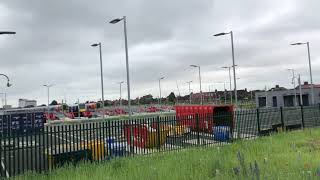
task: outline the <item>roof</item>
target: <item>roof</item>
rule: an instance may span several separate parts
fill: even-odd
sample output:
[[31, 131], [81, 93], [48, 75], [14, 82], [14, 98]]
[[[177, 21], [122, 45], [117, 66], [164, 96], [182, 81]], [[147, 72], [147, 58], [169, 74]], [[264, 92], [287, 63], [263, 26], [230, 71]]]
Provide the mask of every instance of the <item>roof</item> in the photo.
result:
[[275, 87], [268, 90], [269, 91], [279, 91], [288, 90], [286, 88], [282, 87]]
[[[301, 88], [304, 89], [310, 89], [311, 88], [311, 84], [307, 84], [305, 85], [301, 85]], [[314, 88], [320, 88], [320, 84], [314, 84]], [[297, 86], [296, 89], [299, 89], [299, 86]]]

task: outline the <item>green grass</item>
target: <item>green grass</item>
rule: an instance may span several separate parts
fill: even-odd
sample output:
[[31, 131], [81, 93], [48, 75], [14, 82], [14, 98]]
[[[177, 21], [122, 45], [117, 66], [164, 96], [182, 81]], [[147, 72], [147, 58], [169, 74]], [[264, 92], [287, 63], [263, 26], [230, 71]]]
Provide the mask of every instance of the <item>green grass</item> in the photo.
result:
[[278, 179], [320, 179], [320, 129], [307, 129], [304, 131], [298, 131], [290, 133], [283, 133], [268, 137], [261, 138], [254, 140], [245, 140], [221, 147], [217, 147], [197, 148], [175, 152], [170, 152], [130, 158], [115, 159], [98, 164], [82, 164], [76, 167], [66, 167], [55, 170], [48, 175], [26, 174], [15, 179], [27, 179], [34, 180], [47, 178], [54, 180], [72, 179], [83, 180], [88, 179], [92, 180], [101, 179], [145, 179], [149, 180], [160, 179], [179, 179], [183, 180], [192, 179], [256, 179], [258, 175], [261, 179], [267, 179], [271, 180]]

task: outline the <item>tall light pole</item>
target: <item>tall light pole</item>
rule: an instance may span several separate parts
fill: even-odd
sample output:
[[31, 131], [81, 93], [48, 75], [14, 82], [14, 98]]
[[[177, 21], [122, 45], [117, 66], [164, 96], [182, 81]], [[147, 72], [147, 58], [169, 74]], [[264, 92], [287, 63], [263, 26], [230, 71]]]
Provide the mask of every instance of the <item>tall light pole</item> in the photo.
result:
[[286, 69], [292, 72], [292, 82], [294, 89], [294, 106], [298, 105], [297, 104], [297, 99], [296, 90], [295, 77], [296, 79], [295, 74], [295, 70], [292, 68], [288, 68], [290, 69]]
[[233, 32], [231, 31], [227, 33], [220, 33], [213, 35], [216, 36], [221, 36], [229, 34], [231, 35], [231, 40], [232, 56], [232, 63], [234, 79], [234, 84], [235, 100], [235, 105], [237, 106], [238, 97], [237, 94], [237, 86], [236, 79], [237, 81], [236, 76], [235, 68], [236, 64], [235, 66], [234, 50], [233, 34]]
[[120, 96], [119, 101], [120, 103], [119, 102], [121, 108], [122, 106], [122, 85], [124, 82], [125, 81], [121, 81], [120, 83], [119, 81], [120, 91]]
[[178, 92], [178, 96], [176, 98], [176, 104], [179, 104], [179, 97], [181, 97], [180, 91], [177, 80], [176, 83], [176, 84]]
[[[232, 66], [225, 66], [220, 68], [227, 69], [228, 69], [229, 75], [229, 83], [230, 93], [231, 105], [233, 100], [232, 98], [233, 94], [232, 96], [232, 82], [231, 77], [232, 79], [231, 74], [231, 70]], [[235, 66], [237, 66], [236, 64]]]
[[311, 59], [310, 55], [310, 51], [309, 42], [302, 43], [301, 42], [297, 43], [290, 44], [292, 45], [305, 45], [306, 43], [307, 47], [308, 55], [309, 66], [310, 80], [311, 86], [311, 90], [312, 104], [316, 103], [315, 102], [314, 95], [314, 88], [312, 74]]
[[[0, 31], [0, 35], [13, 35], [17, 33], [13, 31]], [[0, 74], [1, 76], [5, 76], [7, 79], [7, 87], [10, 87], [12, 84], [9, 83], [9, 79], [7, 75], [3, 74]], [[5, 94], [5, 105], [7, 105], [6, 94], [5, 92], [4, 96]]]
[[104, 91], [103, 76], [103, 72], [102, 57], [101, 42], [97, 43], [91, 45], [92, 47], [96, 47], [99, 46], [99, 50], [100, 64], [100, 70], [101, 82], [101, 86], [102, 100], [102, 104], [103, 116], [104, 118], [104, 101], [105, 103], [104, 98]]
[[301, 85], [301, 81], [300, 74], [298, 74], [298, 77], [299, 89], [300, 103], [301, 106], [303, 106], [302, 92]]
[[4, 95], [4, 100], [2, 95], [2, 106], [7, 105], [6, 92], [2, 92], [4, 93], [0, 93], [0, 94]]
[[[12, 84], [10, 84], [10, 80], [8, 76], [4, 74], [0, 74], [0, 76], [4, 76], [7, 80], [7, 84], [5, 85], [8, 87], [12, 86]], [[6, 93], [3, 93], [5, 97], [5, 103], [3, 104], [7, 105], [7, 100]]]
[[128, 48], [127, 35], [126, 20], [126, 16], [121, 17], [123, 18], [118, 18], [114, 19], [108, 23], [114, 24], [119, 23], [117, 22], [123, 21], [124, 25], [124, 31], [125, 45], [126, 61], [126, 65], [127, 81], [127, 85], [128, 101], [129, 117], [130, 119], [131, 115], [131, 108], [130, 91], [130, 80], [129, 65]]
[[49, 110], [49, 105], [50, 103], [49, 102], [50, 98], [49, 100], [50, 92], [50, 87], [54, 86], [51, 84], [44, 84], [46, 85], [42, 85], [47, 88], [47, 102], [48, 106], [47, 110], [49, 114], [50, 108]]
[[198, 68], [199, 77], [200, 91], [200, 104], [203, 105], [203, 100], [201, 82], [201, 71], [200, 66], [196, 65], [190, 65], [191, 67]]
[[224, 86], [224, 103], [227, 104], [226, 99], [227, 99], [226, 90], [226, 82], [225, 81], [223, 82]]
[[225, 82], [215, 82], [213, 83], [219, 84], [223, 84], [224, 88], [223, 92], [224, 92], [225, 105], [226, 103], [226, 83], [229, 83], [227, 82], [223, 81]]
[[161, 94], [161, 80], [165, 78], [166, 77], [162, 77], [158, 79], [159, 85], [159, 104], [161, 107], [161, 97], [162, 99]]
[[[12, 31], [0, 31], [0, 35], [5, 35], [16, 34], [16, 32]], [[12, 85], [8, 82], [10, 81], [8, 76], [4, 74], [0, 74], [2, 76], [6, 77], [7, 79], [7, 87], [10, 87]]]
[[192, 102], [191, 91], [190, 84], [192, 83], [192, 80], [187, 82], [188, 83], [189, 91], [189, 99], [191, 105]]

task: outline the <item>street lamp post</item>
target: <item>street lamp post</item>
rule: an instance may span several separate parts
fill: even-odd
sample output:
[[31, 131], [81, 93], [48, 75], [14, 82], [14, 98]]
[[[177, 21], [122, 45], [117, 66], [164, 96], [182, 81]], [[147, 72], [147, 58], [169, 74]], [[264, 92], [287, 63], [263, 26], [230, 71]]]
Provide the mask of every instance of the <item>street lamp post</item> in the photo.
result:
[[[0, 31], [0, 35], [5, 35], [16, 34], [16, 32], [12, 31]], [[9, 79], [7, 75], [3, 74], [0, 74], [1, 76], [5, 76], [7, 79], [7, 87], [10, 87], [12, 84], [9, 83]], [[5, 105], [7, 105], [6, 96], [6, 92], [5, 95]]]
[[[229, 75], [229, 82], [230, 96], [230, 103], [232, 104], [233, 99], [232, 98], [233, 94], [232, 96], [232, 85], [231, 74], [231, 70], [232, 66], [225, 66], [220, 68], [227, 69], [228, 69]], [[237, 66], [236, 64], [235, 66]]]
[[201, 71], [200, 66], [196, 65], [190, 65], [191, 67], [198, 68], [199, 77], [200, 91], [200, 104], [203, 105], [203, 98], [202, 94], [201, 79]]
[[297, 43], [290, 44], [292, 45], [305, 45], [306, 43], [307, 47], [308, 55], [309, 66], [310, 80], [311, 86], [311, 90], [312, 104], [316, 103], [315, 102], [314, 95], [314, 88], [312, 74], [312, 69], [311, 62], [310, 51], [309, 42], [302, 43], [301, 42]]
[[158, 79], [159, 83], [159, 104], [161, 107], [161, 80], [165, 78], [166, 77], [162, 77]]
[[224, 81], [224, 94], [225, 104], [227, 104], [227, 100], [226, 89], [226, 83]]
[[126, 20], [126, 16], [121, 17], [123, 18], [118, 18], [114, 19], [108, 23], [114, 24], [119, 23], [117, 22], [123, 21], [124, 25], [124, 31], [125, 45], [126, 61], [126, 65], [127, 81], [127, 85], [128, 101], [129, 117], [130, 119], [131, 115], [131, 109], [130, 92], [130, 80], [129, 69], [129, 65], [128, 48], [127, 35]]
[[119, 102], [121, 108], [122, 106], [122, 85], [124, 82], [125, 81], [121, 81], [120, 83], [119, 81], [120, 91], [120, 95]]
[[237, 96], [237, 85], [236, 78], [235, 65], [236, 67], [235, 63], [234, 50], [233, 33], [231, 30], [229, 33], [220, 33], [213, 35], [216, 36], [221, 36], [229, 34], [231, 35], [231, 40], [232, 56], [232, 60], [233, 66], [232, 64], [233, 70], [234, 80], [234, 84], [235, 100], [235, 106], [237, 106], [238, 97]]
[[300, 73], [299, 75], [298, 73], [298, 77], [299, 89], [300, 103], [301, 106], [303, 106], [302, 92], [301, 83]]
[[191, 91], [190, 84], [193, 82], [191, 81], [186, 82], [188, 83], [189, 91], [189, 99], [191, 105], [192, 102]]
[[295, 70], [292, 68], [287, 69], [290, 71], [292, 71], [292, 82], [294, 89], [294, 106], [298, 105], [297, 104], [297, 96], [296, 91], [295, 76]]
[[7, 105], [6, 92], [2, 92], [4, 93], [0, 93], [0, 94], [4, 95], [4, 100], [2, 95], [2, 106]]
[[54, 86], [51, 84], [46, 84], [42, 86], [47, 87], [47, 103], [48, 105], [47, 110], [49, 114], [49, 109], [50, 111], [49, 106], [49, 102], [50, 98], [49, 100], [50, 92], [50, 87]]
[[105, 103], [104, 98], [104, 91], [103, 76], [103, 72], [102, 57], [101, 42], [97, 43], [91, 45], [92, 47], [96, 47], [99, 46], [99, 50], [100, 64], [100, 70], [101, 82], [101, 86], [102, 100], [102, 104], [103, 116], [104, 118], [104, 101]]
[[[10, 85], [10, 80], [8, 76], [4, 74], [0, 74], [0, 76], [4, 76], [7, 80], [7, 82], [6, 86], [9, 87], [13, 85], [11, 83]], [[6, 93], [4, 93], [5, 99], [5, 103], [3, 104], [7, 105], [7, 100]]]
[[215, 82], [213, 83], [219, 84], [223, 84], [224, 86], [224, 91], [223, 89], [224, 95], [224, 97], [225, 101], [224, 99], [226, 105], [226, 97], [227, 99], [226, 92], [226, 83], [229, 83], [227, 82], [223, 81], [225, 82]]

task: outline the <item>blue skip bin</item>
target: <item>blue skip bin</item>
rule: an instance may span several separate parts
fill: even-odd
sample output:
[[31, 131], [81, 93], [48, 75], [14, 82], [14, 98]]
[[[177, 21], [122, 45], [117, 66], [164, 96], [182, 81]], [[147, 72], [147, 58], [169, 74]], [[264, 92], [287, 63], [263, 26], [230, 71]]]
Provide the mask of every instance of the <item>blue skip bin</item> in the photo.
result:
[[117, 142], [116, 138], [114, 137], [108, 137], [110, 138], [106, 138], [106, 143], [107, 141], [109, 154], [111, 156], [124, 156], [126, 149], [126, 144], [122, 142]]
[[111, 153], [111, 156], [124, 156], [125, 154], [126, 148], [126, 144], [124, 143], [118, 142], [116, 142], [110, 145], [112, 146], [109, 148]]
[[230, 140], [230, 127], [228, 126], [214, 126], [213, 128], [213, 132], [214, 140], [216, 141], [220, 141], [224, 142]]

